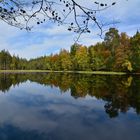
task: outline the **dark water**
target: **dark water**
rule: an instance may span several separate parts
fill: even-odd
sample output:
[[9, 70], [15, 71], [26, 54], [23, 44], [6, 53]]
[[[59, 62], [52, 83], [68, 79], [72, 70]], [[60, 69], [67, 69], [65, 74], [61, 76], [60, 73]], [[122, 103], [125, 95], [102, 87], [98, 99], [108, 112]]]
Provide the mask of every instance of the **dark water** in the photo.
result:
[[49, 74], [45, 73], [39, 74], [36, 73], [32, 74], [0, 74], [0, 140], [126, 140], [140, 140], [140, 77], [136, 76], [108, 76], [90, 75], [76, 74], [78, 75], [70, 74]]

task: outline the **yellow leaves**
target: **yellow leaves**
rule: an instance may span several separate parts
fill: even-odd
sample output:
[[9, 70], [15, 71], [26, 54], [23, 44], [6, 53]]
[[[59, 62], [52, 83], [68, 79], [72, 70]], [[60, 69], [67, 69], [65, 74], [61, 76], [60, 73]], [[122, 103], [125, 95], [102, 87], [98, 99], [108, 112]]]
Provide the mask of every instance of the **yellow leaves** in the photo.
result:
[[131, 62], [129, 60], [125, 60], [125, 61], [122, 65], [122, 67], [127, 68], [127, 70], [131, 72], [133, 70]]
[[133, 78], [131, 75], [130, 77], [128, 77], [127, 81], [123, 81], [122, 83], [126, 88], [130, 87], [132, 82]]

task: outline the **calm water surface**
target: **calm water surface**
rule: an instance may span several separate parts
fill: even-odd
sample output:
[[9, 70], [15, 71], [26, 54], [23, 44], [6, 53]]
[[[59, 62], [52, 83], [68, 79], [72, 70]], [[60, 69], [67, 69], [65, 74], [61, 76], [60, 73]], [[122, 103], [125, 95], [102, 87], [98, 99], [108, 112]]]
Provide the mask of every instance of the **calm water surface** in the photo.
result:
[[92, 75], [76, 74], [78, 75], [70, 74], [62, 74], [35, 73], [31, 74], [0, 74], [0, 140], [125, 140], [140, 140], [140, 76], [106, 76]]

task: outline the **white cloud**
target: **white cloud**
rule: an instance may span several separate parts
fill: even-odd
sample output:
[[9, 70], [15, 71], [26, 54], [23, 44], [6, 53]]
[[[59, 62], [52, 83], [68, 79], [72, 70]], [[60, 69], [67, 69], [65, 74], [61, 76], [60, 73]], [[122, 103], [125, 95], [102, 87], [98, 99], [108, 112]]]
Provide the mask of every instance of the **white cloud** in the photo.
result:
[[[74, 43], [74, 39], [76, 36], [76, 34], [67, 31], [67, 28], [64, 26], [57, 26], [57, 24], [52, 24], [52, 26], [49, 22], [48, 24], [36, 27], [29, 33], [23, 30], [20, 30], [14, 27], [9, 26], [5, 23], [1, 22], [0, 25], [0, 50], [4, 49], [8, 50], [13, 54], [19, 55], [21, 57], [30, 58], [37, 57], [42, 55], [54, 53], [58, 52], [62, 48], [69, 49], [72, 44]], [[138, 0], [133, 1], [131, 0], [125, 1], [127, 0], [117, 0], [117, 5], [110, 8], [102, 13], [99, 13], [103, 19], [103, 20], [112, 21], [112, 19], [117, 19], [121, 21], [121, 23], [116, 25], [120, 31], [126, 32], [130, 35], [132, 35], [137, 31], [135, 30], [140, 29], [140, 23], [139, 25], [140, 19], [139, 20], [140, 15], [139, 10], [140, 1]], [[93, 30], [91, 34], [85, 34], [81, 36], [79, 44], [90, 45], [94, 44], [102, 40], [97, 35], [99, 32], [97, 28], [93, 28]], [[77, 0], [80, 2], [85, 6], [86, 6], [85, 1]], [[107, 1], [102, 0], [101, 2], [106, 2], [110, 3], [114, 1]]]

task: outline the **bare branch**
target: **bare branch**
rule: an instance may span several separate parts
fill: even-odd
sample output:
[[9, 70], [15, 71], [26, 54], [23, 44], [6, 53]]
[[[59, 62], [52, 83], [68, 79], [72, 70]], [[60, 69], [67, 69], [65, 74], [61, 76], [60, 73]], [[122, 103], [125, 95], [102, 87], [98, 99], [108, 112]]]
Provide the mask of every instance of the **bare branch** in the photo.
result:
[[89, 29], [90, 24], [94, 25], [98, 26], [97, 27], [100, 31], [100, 36], [102, 35], [103, 31], [103, 25], [105, 25], [100, 22], [100, 18], [98, 20], [96, 14], [107, 9], [116, 4], [116, 2], [111, 3], [109, 4], [92, 1], [88, 2], [92, 4], [94, 8], [86, 7], [79, 3], [74, 0], [28, 0], [30, 1], [24, 0], [1, 0], [0, 3], [0, 19], [12, 26], [18, 27], [18, 28], [22, 29], [31, 30], [32, 27], [36, 24], [38, 25], [47, 21], [50, 20], [59, 24], [65, 24], [68, 26], [68, 30], [71, 31], [75, 32], [79, 34], [78, 38], [84, 33], [90, 33], [92, 29]]

